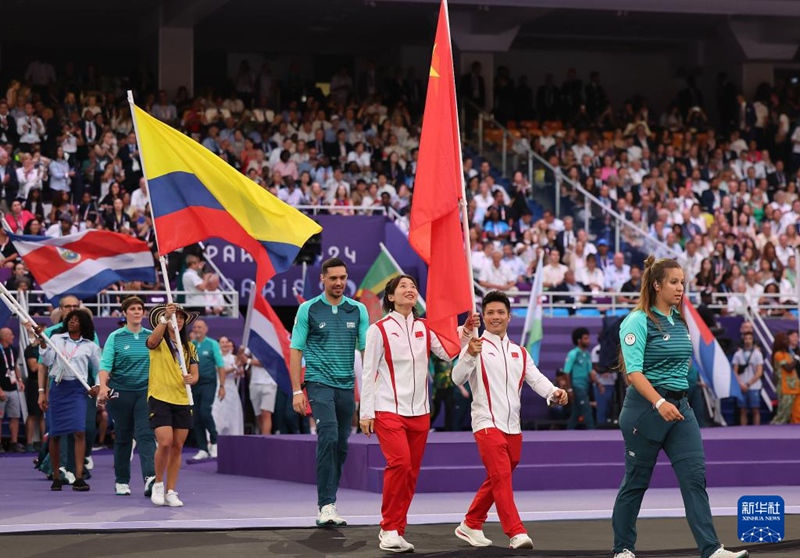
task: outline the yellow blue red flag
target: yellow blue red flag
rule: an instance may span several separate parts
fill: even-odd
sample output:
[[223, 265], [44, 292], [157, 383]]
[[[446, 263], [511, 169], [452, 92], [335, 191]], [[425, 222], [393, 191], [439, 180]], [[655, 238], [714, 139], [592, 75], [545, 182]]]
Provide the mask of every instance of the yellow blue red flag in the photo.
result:
[[322, 230], [318, 224], [302, 213], [277, 198], [197, 142], [154, 118], [131, 103], [145, 175], [147, 180], [159, 251], [162, 255], [191, 244], [213, 237], [221, 238], [246, 250], [254, 259], [257, 265], [256, 284], [262, 288], [272, 276], [289, 268], [299, 251], [308, 239]]

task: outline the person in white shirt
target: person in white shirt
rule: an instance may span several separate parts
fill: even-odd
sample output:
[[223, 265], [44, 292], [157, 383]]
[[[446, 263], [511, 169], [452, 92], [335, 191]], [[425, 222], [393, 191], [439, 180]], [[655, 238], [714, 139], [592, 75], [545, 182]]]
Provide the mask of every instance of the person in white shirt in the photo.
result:
[[546, 289], [552, 289], [564, 281], [564, 276], [569, 267], [560, 263], [561, 253], [557, 250], [551, 250], [548, 256], [548, 263], [542, 268], [543, 278], [543, 287]]
[[[417, 319], [415, 307], [419, 298], [416, 280], [406, 275], [401, 275], [387, 282], [382, 305], [387, 316], [368, 327], [362, 373], [360, 408], [360, 429], [369, 437], [375, 432], [387, 463], [384, 474], [381, 529], [379, 535], [380, 550], [398, 552], [414, 551], [414, 546], [404, 539], [408, 511], [414, 492], [430, 427], [430, 407], [427, 388], [430, 352], [449, 362], [451, 358], [435, 334], [429, 330], [425, 321]], [[475, 314], [463, 328], [462, 337], [470, 335], [478, 320]]]
[[490, 508], [494, 503], [504, 532], [510, 539], [510, 548], [531, 549], [533, 544], [519, 516], [513, 497], [512, 474], [521, 458], [522, 442], [520, 414], [520, 394], [523, 382], [528, 383], [535, 392], [547, 400], [563, 405], [567, 403], [567, 392], [554, 386], [537, 368], [527, 350], [510, 341], [506, 333], [511, 319], [509, 298], [501, 292], [493, 291], [486, 294], [482, 302], [482, 312], [485, 329], [482, 336], [471, 339], [467, 347], [462, 348], [459, 360], [452, 372], [452, 381], [459, 386], [469, 382], [473, 394], [472, 409], [472, 428], [482, 460], [487, 470], [487, 477], [475, 496], [464, 521], [454, 530], [457, 537], [476, 547], [489, 546], [493, 543], [483, 535], [482, 527]]
[[135, 190], [131, 195], [131, 205], [138, 215], [144, 215], [149, 201], [147, 190], [147, 184], [146, 180], [143, 176], [139, 181], [139, 189]]
[[750, 331], [745, 331], [742, 336], [743, 346], [733, 355], [732, 365], [742, 392], [737, 402], [740, 416], [740, 425], [748, 425], [748, 409], [752, 412], [752, 425], [760, 425], [760, 408], [764, 357], [760, 350], [754, 343], [754, 334]]
[[763, 285], [756, 280], [756, 269], [750, 266], [746, 271], [746, 282], [744, 294], [745, 302], [753, 311], [757, 311], [760, 305], [765, 289]]
[[514, 287], [518, 278], [508, 264], [503, 259], [503, 254], [498, 250], [494, 250], [491, 255], [492, 261], [490, 265], [483, 267], [479, 279], [479, 285], [486, 289], [506, 291]]
[[612, 292], [620, 292], [622, 285], [630, 279], [630, 266], [624, 263], [625, 260], [623, 252], [618, 252], [614, 254], [613, 261], [613, 265], [608, 267], [604, 270], [605, 280], [605, 288]]
[[40, 117], [35, 114], [33, 105], [30, 103], [25, 103], [25, 117], [17, 120], [17, 131], [19, 135], [19, 143], [26, 148], [25, 151], [30, 151], [33, 146], [41, 142], [41, 137], [45, 135], [45, 127]]
[[186, 259], [187, 270], [182, 274], [183, 289], [186, 293], [184, 307], [191, 310], [205, 314], [205, 304], [204, 291], [208, 290], [207, 278], [203, 277], [202, 272], [204, 263], [199, 257], [192, 255], [188, 255]]

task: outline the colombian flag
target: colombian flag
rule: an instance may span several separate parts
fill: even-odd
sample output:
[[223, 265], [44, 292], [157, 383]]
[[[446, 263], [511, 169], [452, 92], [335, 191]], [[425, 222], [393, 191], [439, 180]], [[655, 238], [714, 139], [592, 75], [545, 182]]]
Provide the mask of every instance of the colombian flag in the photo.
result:
[[262, 288], [272, 276], [288, 269], [307, 240], [322, 229], [311, 219], [275, 197], [200, 144], [176, 130], [162, 123], [131, 103], [144, 170], [148, 185], [159, 251], [163, 255], [188, 245], [213, 237], [218, 237], [243, 248], [253, 257], [257, 265], [256, 284]]

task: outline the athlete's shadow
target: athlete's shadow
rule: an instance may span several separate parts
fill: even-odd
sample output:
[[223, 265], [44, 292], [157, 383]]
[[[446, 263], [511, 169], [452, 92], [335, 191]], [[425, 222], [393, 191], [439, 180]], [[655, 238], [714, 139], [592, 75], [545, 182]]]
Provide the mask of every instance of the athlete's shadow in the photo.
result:
[[[287, 546], [286, 542], [280, 542], [270, 545], [269, 554], [273, 555], [294, 556], [336, 556], [361, 551], [367, 546], [367, 542], [354, 537], [351, 530], [349, 537], [346, 530], [335, 528], [315, 528], [309, 530], [309, 536], [304, 539], [299, 538]], [[302, 547], [306, 550], [298, 552], [298, 546]]]

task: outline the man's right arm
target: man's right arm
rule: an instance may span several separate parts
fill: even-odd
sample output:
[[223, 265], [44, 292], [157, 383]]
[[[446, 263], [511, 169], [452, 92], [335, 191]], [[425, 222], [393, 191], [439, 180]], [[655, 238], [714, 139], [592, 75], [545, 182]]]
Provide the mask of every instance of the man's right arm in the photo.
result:
[[308, 332], [308, 303], [304, 303], [300, 305], [297, 313], [292, 331], [290, 350], [290, 378], [292, 386], [292, 399], [293, 409], [299, 414], [304, 415], [307, 403], [306, 398], [301, 388], [302, 378], [302, 356], [305, 349]]

